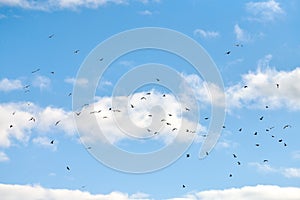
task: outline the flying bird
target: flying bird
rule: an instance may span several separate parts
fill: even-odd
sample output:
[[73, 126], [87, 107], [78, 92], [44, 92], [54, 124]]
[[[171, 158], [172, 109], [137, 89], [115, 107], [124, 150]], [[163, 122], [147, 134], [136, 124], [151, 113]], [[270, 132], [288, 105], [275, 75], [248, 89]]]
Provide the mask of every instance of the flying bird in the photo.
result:
[[49, 39], [53, 38], [55, 34], [52, 34], [48, 36]]
[[241, 128], [237, 131], [241, 132], [242, 130], [242, 128]]
[[246, 85], [242, 88], [248, 88], [248, 86]]
[[146, 97], [141, 97], [141, 100], [144, 100], [142, 99], [146, 100]]
[[190, 109], [186, 107], [185, 108], [186, 111], [190, 111]]
[[41, 68], [39, 68], [35, 70], [30, 73], [35, 73], [41, 70], [39, 69]]
[[185, 188], [187, 186], [183, 185], [182, 184], [182, 188]]
[[75, 50], [74, 53], [75, 54], [79, 53], [80, 50]]
[[173, 128], [172, 131], [178, 130], [177, 129], [177, 128]]
[[237, 164], [240, 165], [242, 164], [238, 161]]
[[257, 135], [257, 132], [255, 132], [254, 135]]
[[156, 81], [159, 82], [161, 80], [157, 78], [156, 77]]
[[269, 161], [266, 159], [262, 161], [265, 163]]
[[190, 156], [190, 154], [186, 154], [186, 157], [189, 158]]
[[131, 108], [134, 108], [134, 106], [135, 105], [131, 104]]
[[236, 154], [233, 154], [233, 157], [236, 158], [237, 158]]
[[70, 171], [70, 167], [68, 166], [65, 168], [69, 171]]
[[207, 120], [210, 118], [206, 117], [203, 119]]
[[260, 146], [258, 143], [256, 145], [257, 147]]
[[103, 61], [103, 58], [100, 58], [99, 61]]
[[277, 82], [276, 87], [279, 88], [279, 84]]
[[230, 174], [229, 173], [229, 177], [232, 177], [234, 175]]
[[10, 125], [10, 128], [14, 127], [12, 126], [14, 125]]
[[172, 114], [167, 114], [170, 116], [172, 116]]
[[280, 143], [284, 140], [281, 139], [279, 139], [278, 142]]
[[151, 95], [151, 93], [149, 92], [147, 92], [146, 95]]
[[228, 55], [232, 52], [230, 51], [226, 51], [225, 54]]
[[166, 97], [165, 93], [164, 95], [163, 93], [162, 97]]
[[54, 140], [51, 140], [50, 144], [54, 144]]
[[264, 117], [262, 116], [258, 119], [263, 120]]
[[75, 113], [78, 117], [81, 113], [82, 112], [75, 112]]
[[28, 120], [31, 121], [35, 122], [36, 121], [34, 117], [32, 117]]
[[55, 124], [56, 127], [60, 122], [62, 120], [58, 120]]
[[285, 125], [283, 128], [283, 129], [290, 128], [291, 128], [291, 125]]
[[167, 123], [165, 124], [170, 125], [172, 124], [167, 122]]
[[69, 96], [71, 96], [72, 95], [71, 91], [68, 95]]

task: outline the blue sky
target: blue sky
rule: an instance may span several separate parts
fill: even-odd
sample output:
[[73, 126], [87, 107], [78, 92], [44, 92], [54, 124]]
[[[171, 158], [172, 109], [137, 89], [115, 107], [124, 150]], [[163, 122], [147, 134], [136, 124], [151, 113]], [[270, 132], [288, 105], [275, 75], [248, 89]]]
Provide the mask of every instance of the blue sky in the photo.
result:
[[[297, 199], [300, 195], [300, 149], [299, 145], [300, 75], [299, 59], [300, 55], [299, 1], [265, 0], [260, 1], [242, 0], [228, 5], [227, 1], [207, 0], [172, 1], [168, 0], [47, 0], [40, 1], [20, 0], [0, 0], [0, 178], [0, 196], [5, 199], [63, 199], [67, 198], [80, 199], [252, 199], [257, 195], [263, 199], [275, 199], [280, 197], [287, 199]], [[122, 133], [111, 119], [110, 105], [112, 92], [120, 78], [135, 67], [147, 63], [160, 63], [176, 70], [194, 92], [199, 108], [200, 118], [197, 122], [196, 139], [187, 151], [183, 152], [179, 159], [165, 168], [149, 173], [136, 174], [120, 172], [104, 165], [93, 157], [82, 143], [79, 138], [94, 140], [92, 132], [95, 124], [90, 124], [87, 116], [92, 116], [89, 112], [103, 110], [95, 115], [111, 143], [125, 150], [138, 153], [153, 151], [169, 144], [179, 132], [166, 129], [149, 141], [141, 140], [134, 141]], [[198, 159], [199, 149], [205, 140], [211, 118], [212, 103], [209, 95], [220, 95], [219, 90], [207, 91], [207, 84], [193, 67], [179, 57], [163, 51], [149, 50], [136, 51], [122, 56], [112, 63], [102, 77], [95, 92], [95, 102], [81, 110], [84, 123], [82, 127], [76, 127], [72, 107], [73, 87], [75, 83], [82, 87], [88, 87], [89, 79], [75, 79], [84, 60], [97, 45], [115, 34], [131, 29], [144, 27], [158, 27], [171, 29], [183, 33], [199, 43], [207, 52], [215, 63], [223, 79], [226, 99], [226, 110], [225, 127], [217, 144], [205, 159]], [[135, 111], [129, 115], [135, 124], [144, 128], [149, 122], [149, 115], [153, 106], [160, 104], [164, 109], [166, 114], [171, 112], [174, 116], [164, 117], [180, 127], [180, 103], [173, 95], [169, 88], [160, 86], [156, 83], [140, 87], [134, 93], [130, 102], [136, 106]], [[121, 104], [125, 96], [116, 96], [116, 102]], [[151, 92], [146, 101], [139, 99], [147, 92]], [[122, 111], [119, 116], [122, 121], [128, 115]], [[186, 138], [182, 135], [179, 142], [184, 142]], [[148, 134], [146, 130], [139, 135], [144, 136]], [[162, 100], [162, 94], [168, 94], [166, 98]], [[187, 120], [188, 125], [195, 123]], [[106, 51], [114, 51], [114, 47]], [[81, 130], [79, 136], [76, 129]], [[108, 116], [106, 122], [103, 116]]]

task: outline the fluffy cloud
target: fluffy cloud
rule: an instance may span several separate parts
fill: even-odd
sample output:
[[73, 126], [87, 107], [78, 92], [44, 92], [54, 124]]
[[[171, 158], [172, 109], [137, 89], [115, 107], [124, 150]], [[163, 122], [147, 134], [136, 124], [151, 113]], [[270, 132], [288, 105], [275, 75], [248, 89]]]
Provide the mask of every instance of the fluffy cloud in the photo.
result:
[[3, 152], [0, 151], [0, 162], [4, 162], [9, 161], [9, 157]]
[[47, 78], [49, 77], [43, 76], [39, 76], [35, 77], [32, 83], [34, 87], [36, 87], [40, 89], [40, 90], [49, 89], [49, 88], [51, 84], [51, 79]]
[[284, 13], [284, 11], [281, 7], [279, 3], [274, 0], [268, 0], [270, 1], [256, 2], [248, 2], [246, 5], [246, 9], [252, 16], [248, 19], [253, 20], [254, 20], [262, 22], [272, 21]]
[[300, 168], [287, 168], [283, 170], [283, 175], [288, 178], [300, 178]]
[[71, 78], [67, 78], [64, 80], [67, 84], [68, 83], [75, 85], [76, 84], [83, 87], [83, 86], [87, 86], [89, 82], [88, 79], [80, 78], [81, 79]]
[[153, 14], [153, 12], [148, 10], [142, 10], [144, 11], [140, 11], [139, 14], [142, 15], [149, 16]]
[[236, 40], [239, 42], [249, 42], [251, 39], [250, 35], [237, 24], [235, 24], [234, 28], [234, 32], [236, 36]]
[[92, 194], [88, 192], [84, 192], [79, 190], [57, 189], [50, 189], [44, 188], [38, 185], [18, 185], [0, 184], [0, 195], [2, 199], [17, 200], [21, 199], [40, 200], [40, 199], [47, 200], [59, 200], [63, 199], [82, 200], [103, 200], [116, 199], [120, 200], [149, 199], [146, 195], [142, 193], [138, 193], [131, 195], [125, 193], [117, 192], [112, 192], [108, 194]]
[[194, 35], [197, 36], [199, 35], [200, 36], [204, 38], [214, 38], [219, 36], [219, 33], [215, 31], [206, 31], [202, 29], [197, 29], [195, 30], [194, 31]]
[[21, 81], [19, 80], [10, 80], [6, 78], [5, 78], [1, 80], [0, 81], [0, 91], [8, 92], [9, 91], [21, 89], [23, 86]]
[[[111, 199], [126, 200], [134, 200], [138, 199], [142, 200], [151, 199], [151, 198], [148, 194], [140, 193], [136, 193], [131, 195], [115, 191], [108, 194], [92, 194], [88, 192], [78, 190], [60, 189], [52, 189], [44, 188], [38, 185], [20, 185], [4, 184], [0, 184], [0, 196], [4, 199], [16, 200], [19, 199], [28, 199], [35, 200], [39, 199], [50, 200], [66, 199], [81, 200], [107, 200]], [[250, 200], [254, 199], [275, 200], [281, 199], [290, 200], [294, 200], [299, 199], [300, 193], [300, 188], [294, 187], [282, 187], [274, 185], [258, 185], [254, 186], [247, 186], [239, 188], [232, 188], [221, 190], [210, 190], [198, 192], [193, 192], [183, 196], [184, 197], [177, 197], [167, 199], [169, 200], [192, 200], [196, 199], [207, 200], [217, 199], [228, 200], [233, 200], [237, 199]]]

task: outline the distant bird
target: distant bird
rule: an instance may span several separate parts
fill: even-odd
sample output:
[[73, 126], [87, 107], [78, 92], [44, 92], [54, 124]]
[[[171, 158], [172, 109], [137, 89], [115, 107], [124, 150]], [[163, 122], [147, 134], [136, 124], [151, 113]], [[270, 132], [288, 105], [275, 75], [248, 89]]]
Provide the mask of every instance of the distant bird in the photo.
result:
[[238, 43], [234, 45], [237, 47], [243, 47], [243, 44]]
[[85, 148], [88, 149], [92, 149], [92, 147], [88, 146], [90, 147]]
[[121, 112], [121, 110], [117, 109], [115, 109], [111, 111], [115, 112]]
[[79, 53], [80, 50], [75, 50], [74, 53], [75, 54]]
[[100, 58], [99, 61], [103, 61], [103, 58]]
[[131, 108], [134, 108], [134, 106], [135, 105], [131, 104]]
[[68, 95], [69, 96], [71, 96], [72, 95], [71, 91]]
[[257, 132], [255, 132], [254, 135], [257, 135]]
[[190, 109], [186, 107], [185, 108], [186, 111], [190, 111]]
[[165, 124], [170, 125], [172, 124], [167, 122], [167, 123]]
[[263, 120], [264, 117], [262, 116], [258, 119]]
[[230, 174], [229, 173], [229, 177], [232, 177], [234, 175]]
[[172, 114], [168, 114], [168, 116], [172, 116]]
[[242, 164], [238, 161], [237, 164], [240, 165]]
[[237, 131], [241, 132], [242, 130], [242, 128], [241, 128]]
[[207, 151], [206, 153], [207, 157], [209, 154]]
[[164, 95], [163, 93], [162, 97], [166, 97], [165, 93]]
[[156, 77], [156, 81], [159, 82], [161, 80], [157, 78]]
[[236, 158], [237, 158], [236, 154], [233, 154], [233, 157]]
[[172, 131], [178, 130], [177, 129], [177, 128], [173, 128]]
[[158, 134], [157, 130], [155, 133], [154, 131], [154, 135]]
[[107, 116], [103, 116], [103, 119], [109, 118]]
[[246, 85], [242, 88], [248, 88], [248, 86]]
[[151, 93], [149, 92], [147, 92], [146, 95], [151, 95]]
[[32, 117], [28, 120], [31, 121], [35, 122], [36, 121], [34, 117]]
[[189, 158], [190, 156], [190, 154], [186, 154], [186, 157]]
[[285, 144], [284, 142], [284, 146], [287, 146], [286, 142]]
[[35, 70], [30, 73], [35, 73], [41, 70], [39, 69], [41, 68], [39, 68]]
[[111, 108], [107, 109], [111, 111], [113, 109], [110, 107]]
[[151, 130], [149, 129], [146, 130], [149, 132], [151, 132]]
[[260, 146], [258, 143], [256, 145], [257, 147]]
[[265, 130], [268, 132], [271, 130], [267, 129]]
[[11, 128], [14, 126], [12, 125], [8, 126]]
[[70, 171], [70, 167], [68, 166], [65, 168], [69, 171]]
[[206, 120], [207, 120], [210, 118], [208, 117], [203, 118]]
[[24, 89], [28, 89], [30, 86], [31, 85], [26, 85], [22, 88]]
[[166, 121], [166, 119], [161, 119], [161, 122]]
[[151, 113], [150, 115], [149, 113], [148, 117], [152, 117]]
[[266, 109], [270, 107], [266, 105], [265, 107]]
[[232, 52], [230, 51], [226, 51], [225, 54], [228, 55]]
[[81, 113], [82, 112], [75, 112], [75, 113], [78, 117]]
[[52, 34], [48, 36], [49, 39], [53, 38], [55, 34]]
[[60, 122], [62, 120], [58, 120], [55, 124], [56, 127]]
[[187, 186], [183, 185], [182, 184], [182, 188], [185, 188]]
[[222, 128], [226, 128], [225, 124], [224, 126], [223, 124]]
[[290, 128], [291, 128], [291, 125], [285, 125], [283, 128], [283, 129]]
[[269, 161], [266, 159], [262, 161], [265, 163]]
[[279, 139], [278, 142], [280, 143], [284, 140], [281, 139]]
[[279, 84], [277, 82], [276, 87], [279, 88]]
[[49, 73], [53, 74], [56, 72], [52, 71]]
[[144, 100], [142, 99], [146, 100], [146, 97], [141, 97], [141, 100]]
[[54, 144], [54, 140], [51, 140], [50, 144]]
[[15, 111], [11, 114], [14, 115], [15, 115], [16, 112]]
[[274, 138], [276, 136], [273, 135], [270, 137]]

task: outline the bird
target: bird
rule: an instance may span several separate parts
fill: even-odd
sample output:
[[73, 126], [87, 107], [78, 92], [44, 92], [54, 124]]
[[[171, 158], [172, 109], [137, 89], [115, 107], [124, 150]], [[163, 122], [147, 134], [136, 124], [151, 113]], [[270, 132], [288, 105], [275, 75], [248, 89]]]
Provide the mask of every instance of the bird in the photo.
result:
[[258, 143], [256, 145], [257, 147], [260, 146]]
[[149, 92], [147, 92], [146, 95], [151, 95], [151, 93]]
[[225, 124], [224, 126], [223, 124], [222, 128], [226, 128]]
[[69, 96], [71, 96], [72, 95], [71, 91], [68, 95]]
[[56, 72], [52, 71], [49, 73], [53, 74]]
[[177, 128], [173, 128], [172, 131], [178, 130], [177, 129]]
[[210, 118], [206, 117], [203, 119], [207, 120]]
[[236, 158], [237, 158], [236, 154], [233, 154], [233, 157]]
[[287, 146], [286, 142], [285, 144], [284, 142], [284, 146]]
[[8, 126], [11, 128], [14, 126], [12, 125]]
[[187, 186], [183, 185], [182, 184], [182, 188], [185, 188]]
[[229, 173], [229, 177], [232, 177], [234, 175], [230, 174]]
[[36, 121], [34, 117], [32, 117], [28, 120], [31, 121], [35, 122]]
[[284, 126], [283, 129], [290, 128], [291, 128], [291, 125], [288, 125], [288, 124]]
[[62, 120], [58, 120], [55, 124], [56, 127], [60, 122]]
[[265, 163], [269, 161], [266, 159], [263, 160], [264, 164]]
[[240, 165], [242, 164], [238, 161], [237, 164]]
[[230, 51], [226, 51], [225, 54], [228, 55], [232, 52]]
[[278, 142], [280, 143], [284, 140], [281, 139], [279, 139]]
[[206, 153], [207, 157], [209, 154], [207, 151]]
[[190, 156], [190, 154], [186, 154], [186, 157], [189, 158]]
[[50, 144], [54, 144], [54, 140], [51, 140]]
[[257, 135], [257, 132], [255, 132], [254, 135]]
[[79, 53], [80, 50], [75, 50], [74, 53], [75, 54]]
[[157, 78], [156, 77], [156, 81], [159, 82], [161, 80]]
[[149, 113], [148, 117], [152, 117], [151, 113], [150, 115]]
[[90, 147], [85, 148], [88, 149], [92, 149], [92, 147], [88, 146]]
[[168, 114], [168, 116], [172, 116], [172, 114]]
[[166, 97], [165, 93], [164, 95], [163, 93], [162, 97]]
[[39, 69], [41, 68], [39, 68], [35, 70], [30, 73], [35, 73], [41, 70]]
[[237, 131], [241, 132], [242, 130], [242, 128], [241, 128]]
[[135, 105], [131, 104], [131, 108], [134, 108], [134, 106]]
[[65, 168], [69, 171], [70, 171], [70, 167], [68, 166]]
[[24, 89], [28, 89], [30, 86], [31, 85], [26, 85], [22, 88]]
[[141, 100], [144, 100], [142, 99], [146, 100], [146, 97], [141, 97]]
[[52, 34], [48, 36], [49, 39], [53, 38], [55, 34]]
[[166, 121], [166, 119], [161, 119], [161, 122]]
[[157, 130], [155, 133], [154, 131], [154, 135], [158, 134]]
[[15, 111], [11, 114], [14, 115], [15, 115], [16, 111]]
[[234, 45], [237, 47], [243, 47], [243, 44], [238, 43]]
[[103, 61], [103, 58], [100, 58], [99, 61]]
[[270, 107], [267, 105], [264, 107], [267, 109]]
[[258, 119], [263, 120], [264, 117], [262, 116]]
[[167, 122], [167, 123], [165, 124], [170, 125], [172, 124]]
[[149, 132], [151, 132], [151, 130], [149, 129], [146, 130]]
[[78, 117], [81, 113], [82, 112], [75, 112], [75, 113]]
[[107, 116], [103, 116], [103, 119], [109, 118]]
[[248, 86], [246, 85], [242, 88], [248, 88]]
[[190, 111], [190, 109], [186, 107], [185, 108], [186, 111]]
[[277, 82], [276, 87], [279, 88], [279, 84]]

